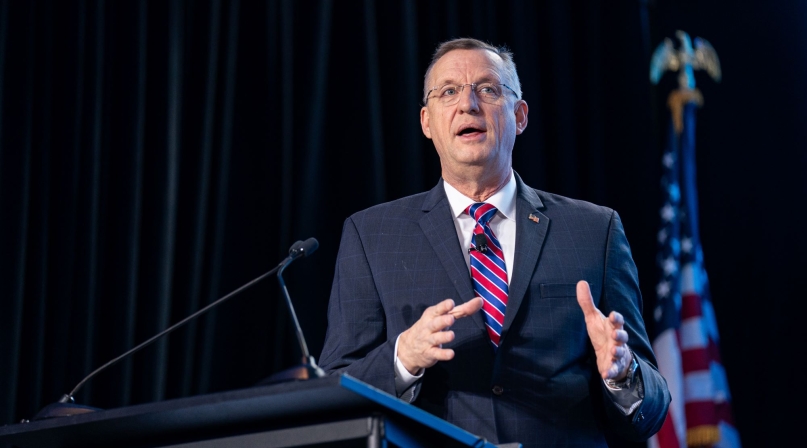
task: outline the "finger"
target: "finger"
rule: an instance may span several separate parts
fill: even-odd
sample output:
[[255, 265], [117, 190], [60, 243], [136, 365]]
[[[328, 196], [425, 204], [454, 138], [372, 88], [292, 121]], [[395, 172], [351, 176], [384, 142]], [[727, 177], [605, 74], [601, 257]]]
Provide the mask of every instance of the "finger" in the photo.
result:
[[427, 322], [426, 328], [433, 333], [442, 331], [450, 327], [454, 324], [455, 318], [450, 314], [445, 314], [433, 318]]
[[612, 352], [613, 357], [615, 360], [619, 360], [623, 358], [627, 355], [627, 350], [626, 346], [622, 345], [618, 346], [613, 347]]
[[619, 313], [615, 311], [612, 311], [609, 316], [609, 319], [611, 323], [618, 327], [622, 327], [624, 324], [624, 317]]
[[443, 315], [447, 313], [454, 308], [454, 301], [451, 299], [447, 299], [433, 306], [428, 308], [424, 313], [425, 316], [428, 312], [434, 316], [439, 316]]
[[627, 345], [623, 345], [619, 347], [621, 350], [621, 355], [619, 359], [623, 366], [625, 366], [629, 365], [632, 359], [631, 352]]
[[586, 316], [596, 312], [597, 310], [594, 304], [593, 299], [589, 285], [586, 281], [582, 280], [577, 283], [576, 291], [577, 299], [579, 305]]
[[477, 312], [481, 309], [483, 305], [483, 301], [479, 296], [469, 301], [453, 308], [449, 313], [456, 318], [460, 318], [469, 316]]
[[429, 357], [438, 361], [447, 361], [452, 360], [455, 354], [452, 349], [444, 349], [435, 347], [431, 349], [426, 353]]
[[620, 343], [626, 343], [628, 340], [628, 334], [626, 331], [619, 329], [621, 330], [614, 330], [614, 332], [612, 336], [614, 340]]
[[620, 359], [618, 359], [611, 363], [608, 369], [607, 374], [608, 378], [613, 378], [618, 377], [623, 370], [626, 364]]
[[440, 345], [449, 343], [454, 340], [455, 335], [453, 331], [445, 331], [441, 332], [433, 333], [430, 339], [431, 345], [439, 347]]

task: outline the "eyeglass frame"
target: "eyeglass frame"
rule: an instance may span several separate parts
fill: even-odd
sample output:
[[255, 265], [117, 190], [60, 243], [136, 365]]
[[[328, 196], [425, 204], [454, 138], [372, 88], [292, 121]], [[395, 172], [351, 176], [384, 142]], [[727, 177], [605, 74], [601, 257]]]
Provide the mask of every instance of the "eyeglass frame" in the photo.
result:
[[[472, 92], [478, 96], [480, 99], [483, 97], [476, 92], [476, 86], [487, 84], [494, 85], [498, 85], [506, 88], [517, 96], [518, 96], [514, 89], [505, 84], [501, 83], [487, 82], [482, 82], [480, 83], [476, 83], [456, 84], [455, 87], [459, 89], [459, 93], [457, 96], [457, 102], [459, 102], [459, 96], [464, 90], [465, 86], [472, 86]], [[443, 88], [454, 84], [449, 83], [441, 86], [435, 86], [426, 92], [426, 95], [424, 105], [428, 102], [428, 99], [435, 98], [439, 99], [441, 97], [429, 97], [430, 93]], [[485, 101], [482, 101], [488, 104], [492, 104]], [[446, 105], [455, 105], [453, 103]], [[502, 98], [505, 95], [501, 95]]]

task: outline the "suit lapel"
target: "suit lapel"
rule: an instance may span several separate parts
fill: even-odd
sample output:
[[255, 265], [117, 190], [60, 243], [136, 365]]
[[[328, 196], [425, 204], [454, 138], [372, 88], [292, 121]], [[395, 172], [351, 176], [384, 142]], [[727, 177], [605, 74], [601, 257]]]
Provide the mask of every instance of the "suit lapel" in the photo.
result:
[[538, 210], [544, 207], [535, 190], [525, 185], [519, 176], [515, 174], [517, 184], [516, 225], [516, 237], [513, 272], [509, 289], [508, 302], [506, 310], [502, 337], [504, 339], [523, 301], [531, 280], [548, 231], [549, 219]]
[[[447, 273], [459, 296], [453, 298], [457, 305], [464, 303], [475, 297], [468, 268], [464, 261], [464, 255], [459, 243], [450, 208], [441, 179], [437, 186], [430, 190], [426, 196], [422, 209], [424, 214], [419, 221], [420, 227]], [[470, 317], [482, 330], [486, 331], [484, 321], [481, 313], [475, 313]]]

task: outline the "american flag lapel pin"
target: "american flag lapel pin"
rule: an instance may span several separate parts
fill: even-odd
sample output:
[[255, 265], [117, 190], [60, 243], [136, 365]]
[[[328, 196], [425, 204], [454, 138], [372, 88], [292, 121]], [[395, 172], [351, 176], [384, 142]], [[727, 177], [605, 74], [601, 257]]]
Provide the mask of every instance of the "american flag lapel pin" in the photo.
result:
[[533, 214], [529, 214], [528, 219], [529, 219], [535, 223], [539, 223], [539, 218]]

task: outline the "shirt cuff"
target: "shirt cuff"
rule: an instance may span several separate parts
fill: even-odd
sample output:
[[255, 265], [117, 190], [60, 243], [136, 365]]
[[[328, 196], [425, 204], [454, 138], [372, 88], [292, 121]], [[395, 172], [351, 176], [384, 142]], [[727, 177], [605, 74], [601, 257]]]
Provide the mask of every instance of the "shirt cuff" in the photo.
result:
[[408, 402], [413, 402], [415, 389], [413, 386], [423, 375], [424, 369], [419, 370], [416, 375], [412, 375], [402, 364], [399, 360], [397, 354], [398, 343], [400, 338], [400, 334], [396, 340], [394, 351], [394, 361], [395, 381], [396, 395], [402, 400]]
[[615, 404], [626, 416], [631, 414], [643, 402], [644, 392], [643, 383], [640, 368], [637, 368], [634, 381], [628, 387], [612, 387], [603, 379], [603, 383], [610, 394]]

